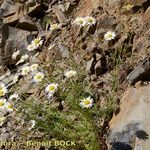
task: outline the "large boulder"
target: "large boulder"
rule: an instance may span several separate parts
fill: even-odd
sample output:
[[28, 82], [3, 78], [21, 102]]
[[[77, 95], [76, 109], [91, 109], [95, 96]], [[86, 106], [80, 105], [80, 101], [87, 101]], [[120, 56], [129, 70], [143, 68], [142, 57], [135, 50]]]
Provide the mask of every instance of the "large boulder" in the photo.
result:
[[120, 110], [119, 114], [115, 115], [112, 119], [109, 124], [111, 132], [109, 137], [108, 140], [109, 149], [118, 150], [132, 150], [130, 149], [139, 150], [149, 150], [150, 144], [150, 140], [148, 140], [150, 133], [150, 84], [148, 84], [144, 86], [139, 86], [135, 88], [133, 87], [128, 88], [124, 94], [121, 100]]
[[13, 27], [10, 27], [4, 24], [2, 27], [1, 32], [2, 40], [1, 38], [2, 43], [1, 41], [0, 56], [0, 65], [10, 65], [15, 63], [16, 62], [12, 60], [12, 55], [14, 51], [20, 50], [22, 55], [23, 54], [24, 54], [26, 50], [26, 48], [28, 44], [28, 40], [27, 40], [30, 35], [30, 32], [23, 30], [18, 29]]

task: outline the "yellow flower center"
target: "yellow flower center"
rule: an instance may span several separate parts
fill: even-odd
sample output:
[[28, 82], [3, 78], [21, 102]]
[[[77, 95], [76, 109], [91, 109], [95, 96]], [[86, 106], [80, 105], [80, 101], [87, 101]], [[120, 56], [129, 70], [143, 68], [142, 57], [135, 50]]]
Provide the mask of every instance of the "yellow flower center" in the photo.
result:
[[88, 18], [88, 22], [92, 23], [94, 21], [90, 18]]
[[4, 91], [2, 90], [0, 90], [0, 97], [4, 95]]
[[83, 24], [83, 20], [79, 20], [79, 23], [82, 24]]
[[0, 117], [0, 122], [1, 124], [4, 120], [4, 117]]
[[3, 90], [2, 86], [0, 86], [0, 90]]
[[84, 99], [84, 105], [89, 105], [90, 104], [90, 100], [86, 99], [85, 101]]
[[108, 38], [112, 38], [112, 34], [108, 34]]
[[42, 77], [41, 75], [37, 75], [36, 77], [39, 81]]
[[0, 107], [4, 106], [4, 102], [0, 102]]
[[67, 75], [72, 76], [75, 74], [72, 72], [71, 72]]
[[11, 104], [8, 104], [7, 107], [8, 109], [12, 109], [13, 108]]
[[49, 91], [54, 91], [55, 90], [55, 86], [49, 86]]
[[35, 39], [34, 42], [35, 44], [39, 44], [40, 43], [40, 39]]
[[32, 69], [36, 69], [38, 67], [36, 66], [32, 66]]
[[128, 4], [128, 5], [124, 7], [128, 10], [129, 10], [134, 6], [130, 4]]

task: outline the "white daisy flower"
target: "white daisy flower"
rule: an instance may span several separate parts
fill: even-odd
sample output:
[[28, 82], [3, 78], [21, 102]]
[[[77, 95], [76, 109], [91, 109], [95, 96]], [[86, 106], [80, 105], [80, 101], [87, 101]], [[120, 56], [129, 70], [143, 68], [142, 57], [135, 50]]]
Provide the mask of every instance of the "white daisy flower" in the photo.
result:
[[122, 7], [128, 11], [133, 8], [134, 5], [129, 4], [125, 6]]
[[13, 79], [13, 83], [16, 83], [19, 79], [19, 75], [15, 75]]
[[91, 108], [93, 105], [93, 99], [90, 97], [86, 97], [88, 98], [83, 98], [85, 99], [81, 100], [80, 105], [82, 108]]
[[26, 49], [29, 51], [33, 51], [37, 49], [38, 49], [38, 45], [37, 47], [33, 42], [32, 44], [28, 45]]
[[28, 75], [30, 71], [30, 67], [28, 66], [26, 66], [22, 68], [21, 76], [22, 75]]
[[0, 97], [4, 96], [7, 92], [7, 88], [6, 88], [5, 84], [1, 83], [0, 84]]
[[6, 117], [0, 117], [0, 125], [1, 127], [4, 123], [6, 119]]
[[70, 78], [76, 75], [78, 73], [76, 71], [72, 70], [68, 71], [65, 73], [65, 75], [68, 79], [69, 78]]
[[22, 56], [21, 59], [24, 60], [28, 59], [30, 57], [28, 56], [30, 55], [26, 54]]
[[111, 31], [107, 31], [109, 32], [105, 33], [104, 38], [106, 41], [111, 41], [109, 40], [115, 39], [116, 35], [116, 33]]
[[80, 26], [80, 27], [84, 27], [86, 24], [87, 23], [84, 17], [77, 17], [74, 21], [73, 23]]
[[47, 93], [52, 93], [52, 94], [57, 90], [58, 86], [58, 84], [54, 83], [52, 83], [48, 85], [45, 90]]
[[41, 37], [34, 39], [31, 44], [32, 44], [38, 47], [42, 46], [43, 42], [43, 39], [42, 41]]
[[1, 111], [5, 110], [5, 107], [6, 99], [2, 98], [4, 99], [0, 99], [0, 110], [3, 110]]
[[61, 27], [61, 25], [56, 23], [57, 24], [54, 24], [50, 25], [50, 30], [54, 30], [62, 28]]
[[31, 72], [32, 71], [36, 71], [38, 67], [38, 64], [32, 64], [30, 67]]
[[24, 54], [16, 64], [17, 65], [21, 63], [22, 63], [30, 57], [28, 56], [30, 55], [26, 54], [25, 55]]
[[15, 52], [14, 52], [12, 56], [12, 58], [14, 61], [19, 54], [20, 56], [20, 51], [19, 50]]
[[9, 102], [5, 102], [5, 105], [6, 111], [10, 112], [14, 111], [14, 109], [13, 105]]
[[36, 123], [36, 121], [34, 120], [30, 120], [29, 123], [29, 128], [28, 129], [29, 131], [35, 127]]
[[39, 72], [35, 74], [33, 78], [33, 81], [37, 83], [37, 82], [41, 82], [44, 77], [44, 73], [40, 72]]
[[19, 98], [19, 95], [17, 93], [13, 93], [15, 94], [10, 95], [9, 100], [15, 100]]
[[94, 17], [88, 16], [86, 18], [85, 16], [86, 24], [91, 26], [96, 24], [96, 19]]

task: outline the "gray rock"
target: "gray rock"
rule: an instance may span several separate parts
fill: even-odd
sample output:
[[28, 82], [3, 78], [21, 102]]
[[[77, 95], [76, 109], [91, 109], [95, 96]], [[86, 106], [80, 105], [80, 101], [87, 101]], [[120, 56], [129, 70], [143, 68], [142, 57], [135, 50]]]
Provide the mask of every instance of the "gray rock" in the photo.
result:
[[90, 74], [94, 74], [94, 69], [95, 61], [93, 57], [91, 60], [87, 62], [86, 69], [86, 71]]
[[140, 80], [144, 81], [149, 80], [150, 80], [150, 57], [149, 57], [146, 59], [137, 67], [127, 76], [127, 81], [128, 79], [129, 83], [133, 84]]
[[24, 30], [31, 31], [37, 31], [37, 28], [36, 23], [35, 23], [32, 21], [31, 20], [29, 17], [24, 17], [24, 16], [20, 18], [19, 21], [19, 22], [16, 27]]
[[60, 44], [58, 46], [62, 57], [65, 58], [69, 58], [69, 52], [68, 48]]
[[66, 25], [68, 22], [68, 21], [65, 15], [56, 4], [54, 7], [53, 5], [53, 10], [57, 17], [59, 21], [62, 25]]
[[22, 30], [7, 26], [8, 25], [3, 25], [2, 30], [2, 48], [0, 50], [0, 64], [3, 65], [8, 65], [16, 63], [17, 59], [16, 61], [12, 60], [12, 55], [14, 51], [19, 50], [20, 50], [22, 55], [23, 54], [26, 52], [26, 47], [28, 44], [27, 37], [30, 36], [30, 32]]
[[117, 20], [113, 17], [109, 17], [111, 18], [105, 18], [98, 21], [98, 29], [103, 28], [112, 28], [112, 27], [117, 25]]
[[15, 13], [17, 9], [16, 7], [18, 6], [14, 4], [16, 3], [11, 2], [13, 1], [11, 0], [4, 0], [1, 6], [2, 16], [7, 16], [12, 14], [16, 14]]
[[150, 84], [147, 85], [143, 87], [141, 87], [136, 88], [132, 87], [128, 88], [124, 94], [121, 100], [120, 110], [119, 114], [113, 116], [113, 117], [109, 124], [110, 128], [110, 134], [108, 138], [108, 141], [109, 149], [120, 150], [132, 150], [130, 149], [138, 150], [135, 148], [140, 147], [144, 150], [148, 150], [150, 146], [150, 140], [148, 139], [150, 134], [150, 125], [149, 127], [150, 121]]
[[[25, 6], [28, 4], [24, 3], [26, 4], [15, 2], [13, 4], [13, 2], [9, 0], [5, 0], [7, 1], [4, 1], [1, 7], [1, 10], [3, 18], [3, 23], [7, 24], [13, 27], [15, 26], [15, 27], [26, 30], [31, 31], [36, 31], [37, 29], [36, 25], [30, 18], [29, 16], [27, 19], [27, 15], [32, 15], [36, 14], [36, 16], [42, 11], [41, 4], [36, 4], [35, 2], [35, 6]], [[29, 7], [29, 9], [26, 8]]]

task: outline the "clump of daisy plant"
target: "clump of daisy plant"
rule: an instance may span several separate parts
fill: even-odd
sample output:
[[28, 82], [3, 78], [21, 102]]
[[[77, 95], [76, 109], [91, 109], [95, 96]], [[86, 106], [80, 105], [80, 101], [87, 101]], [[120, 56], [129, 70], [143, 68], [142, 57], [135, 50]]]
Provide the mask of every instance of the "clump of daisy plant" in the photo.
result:
[[81, 100], [80, 105], [82, 108], [91, 108], [93, 105], [93, 99], [90, 97], [86, 97], [88, 98], [83, 98], [85, 99]]
[[41, 82], [44, 77], [44, 73], [43, 72], [39, 72], [35, 74], [33, 78], [33, 81], [36, 83]]
[[77, 72], [75, 70], [72, 70], [65, 72], [65, 74], [64, 74], [66, 78], [71, 78], [75, 76], [76, 76]]
[[6, 92], [7, 94], [7, 89], [4, 83], [0, 83], [0, 97], [5, 96]]
[[114, 39], [115, 39], [116, 35], [116, 33], [112, 31], [107, 31], [109, 32], [105, 33], [104, 38], [106, 41], [110, 41]]

